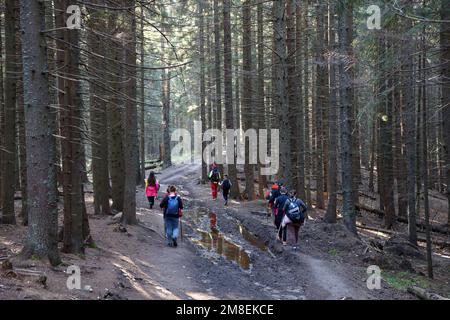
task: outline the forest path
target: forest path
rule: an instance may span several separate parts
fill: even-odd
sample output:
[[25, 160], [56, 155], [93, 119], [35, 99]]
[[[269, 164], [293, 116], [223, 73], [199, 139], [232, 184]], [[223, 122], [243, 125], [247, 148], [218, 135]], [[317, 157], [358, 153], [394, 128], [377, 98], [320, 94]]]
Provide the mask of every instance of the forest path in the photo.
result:
[[[261, 250], [255, 247], [255, 239], [246, 237], [242, 232], [241, 221], [253, 212], [261, 211], [261, 207], [253, 202], [241, 202], [231, 201], [229, 208], [224, 208], [222, 199], [212, 201], [208, 184], [199, 184], [200, 166], [195, 164], [171, 166], [156, 175], [162, 185], [161, 193], [165, 191], [168, 184], [176, 185], [185, 201], [184, 222], [184, 239], [177, 249], [165, 247], [160, 251], [160, 257], [149, 257], [154, 265], [161, 265], [161, 275], [169, 285], [174, 285], [173, 292], [197, 292], [192, 297], [208, 298], [287, 299], [340, 299], [344, 298], [361, 299], [375, 298], [367, 288], [361, 277], [346, 277], [348, 271], [344, 266], [333, 261], [329, 261], [314, 257], [301, 250], [294, 251], [287, 247], [282, 249], [282, 255], [275, 255], [265, 248]], [[163, 224], [158, 200], [156, 204], [157, 209], [149, 210], [143, 190], [139, 190], [137, 197], [141, 213], [139, 218], [143, 223], [161, 231], [162, 236]], [[261, 225], [254, 228], [249, 227], [248, 233], [259, 236], [259, 232], [272, 233], [274, 239], [276, 232], [268, 219], [260, 217]], [[209, 225], [212, 212], [220, 233], [219, 239], [213, 238], [212, 233], [207, 233], [211, 238], [211, 244], [202, 242]], [[225, 242], [240, 247], [239, 258], [235, 259], [227, 254], [226, 249], [221, 249]], [[183, 266], [182, 273], [178, 272], [178, 278], [173, 278], [163, 268], [167, 265], [173, 265], [178, 270]], [[242, 264], [242, 256], [245, 252], [249, 256], [250, 264], [249, 270], [245, 270], [246, 266]], [[221, 244], [221, 236], [225, 239]], [[186, 295], [178, 294], [181, 298]]]

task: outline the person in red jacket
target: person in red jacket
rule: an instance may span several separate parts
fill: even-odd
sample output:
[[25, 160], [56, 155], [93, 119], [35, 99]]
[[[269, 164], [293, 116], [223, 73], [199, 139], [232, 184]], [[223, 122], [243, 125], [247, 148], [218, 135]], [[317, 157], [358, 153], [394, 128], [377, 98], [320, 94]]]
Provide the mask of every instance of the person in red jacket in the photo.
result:
[[149, 176], [146, 182], [146, 195], [148, 199], [150, 207], [150, 209], [152, 209], [154, 204], [155, 197], [157, 197], [160, 186], [158, 181], [156, 179], [154, 171], [150, 172]]
[[217, 198], [219, 183], [221, 180], [221, 176], [216, 164], [214, 163], [212, 167], [212, 169], [209, 174], [208, 177], [211, 182], [211, 187], [213, 200], [216, 200]]

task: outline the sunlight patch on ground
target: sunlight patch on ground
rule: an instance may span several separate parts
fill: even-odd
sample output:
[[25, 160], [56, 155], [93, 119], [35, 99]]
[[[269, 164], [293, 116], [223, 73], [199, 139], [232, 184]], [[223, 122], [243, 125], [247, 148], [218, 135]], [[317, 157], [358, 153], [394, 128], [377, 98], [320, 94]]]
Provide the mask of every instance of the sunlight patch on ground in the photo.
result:
[[440, 253], [433, 253], [440, 257], [444, 259], [449, 259], [450, 261], [450, 255], [448, 255]]
[[391, 236], [390, 235], [385, 233], [372, 230], [363, 229], [362, 231], [360, 228], [359, 232], [362, 233], [366, 233], [387, 239]]

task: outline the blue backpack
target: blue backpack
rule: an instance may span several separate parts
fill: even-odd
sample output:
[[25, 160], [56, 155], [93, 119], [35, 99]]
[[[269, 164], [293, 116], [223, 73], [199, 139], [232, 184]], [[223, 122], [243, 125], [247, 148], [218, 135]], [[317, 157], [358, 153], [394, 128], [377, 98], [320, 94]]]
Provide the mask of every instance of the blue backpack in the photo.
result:
[[169, 197], [168, 199], [168, 203], [166, 213], [166, 215], [173, 216], [179, 216], [179, 207], [178, 196], [174, 197]]
[[290, 201], [290, 202], [288, 206], [286, 214], [289, 219], [294, 223], [303, 223], [305, 219], [305, 215], [303, 210], [301, 210], [298, 203], [297, 204], [297, 200], [293, 200], [295, 201]]

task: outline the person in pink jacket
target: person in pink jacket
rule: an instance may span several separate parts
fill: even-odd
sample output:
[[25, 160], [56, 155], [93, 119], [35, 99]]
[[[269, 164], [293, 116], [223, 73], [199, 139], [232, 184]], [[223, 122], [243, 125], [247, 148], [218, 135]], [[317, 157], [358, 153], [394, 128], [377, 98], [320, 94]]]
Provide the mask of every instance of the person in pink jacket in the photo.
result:
[[150, 209], [152, 209], [154, 204], [155, 197], [157, 197], [160, 186], [158, 181], [156, 180], [155, 173], [151, 171], [147, 180], [146, 187], [146, 195], [148, 199], [150, 205]]

